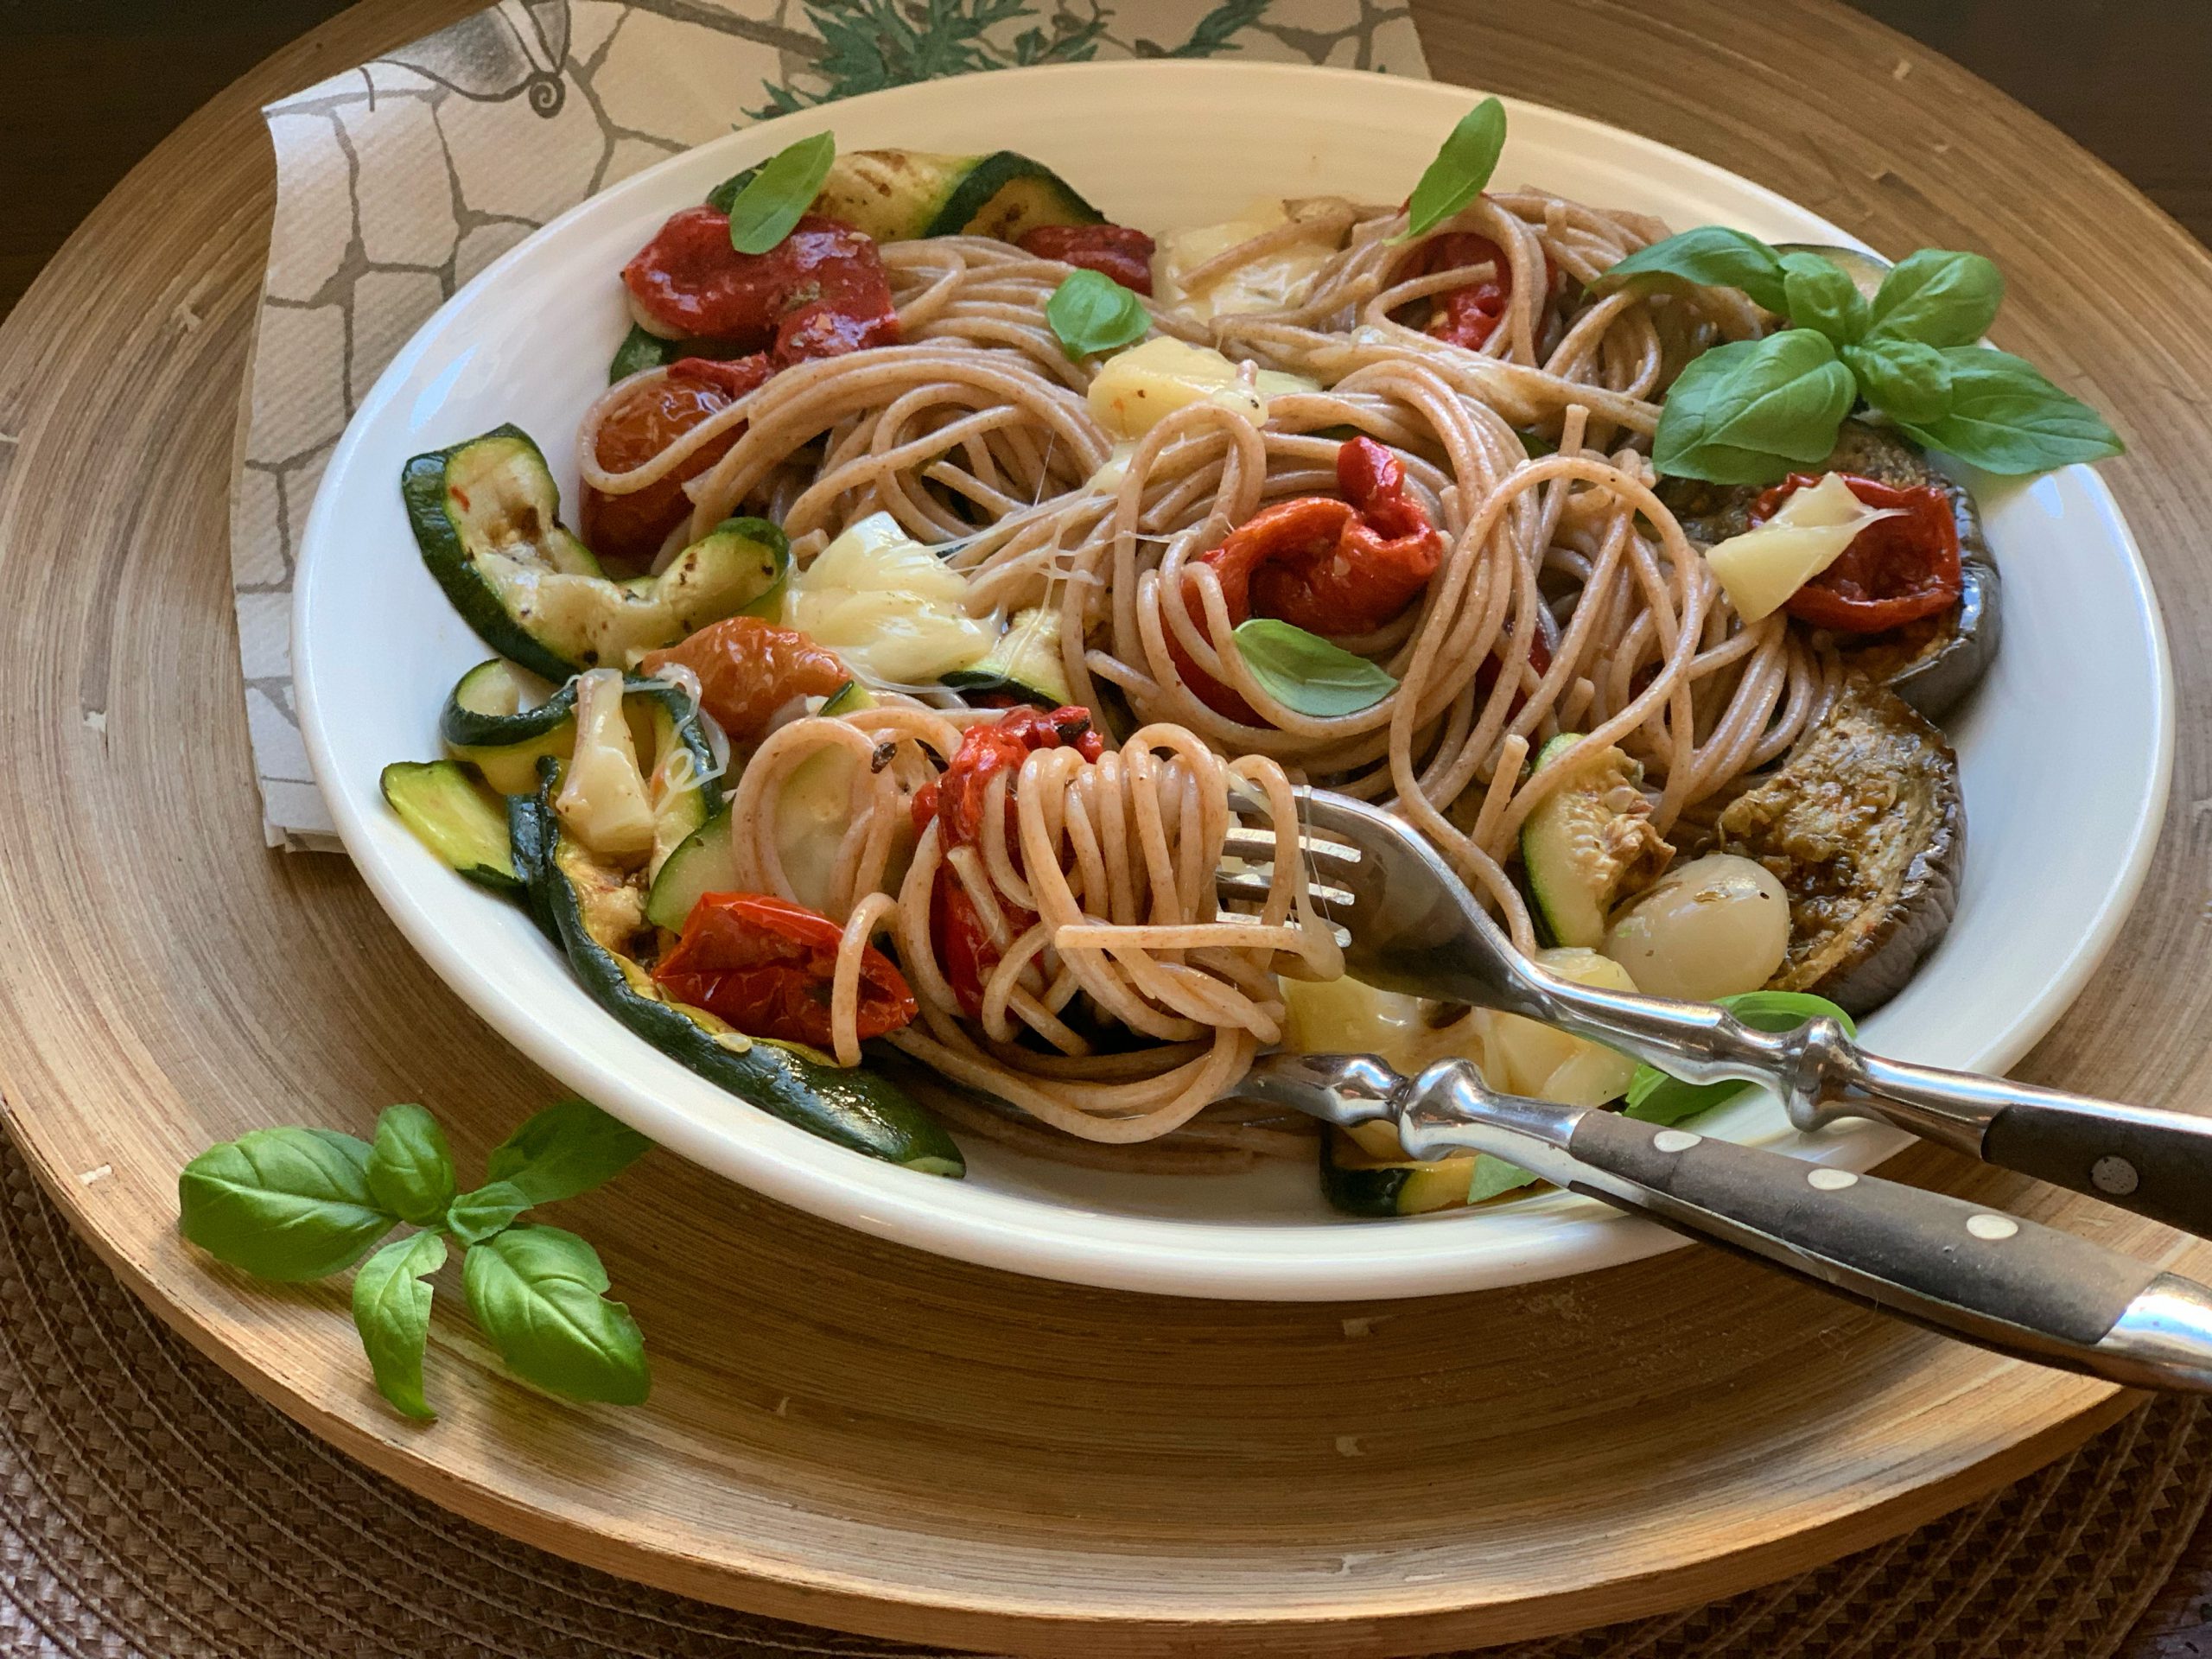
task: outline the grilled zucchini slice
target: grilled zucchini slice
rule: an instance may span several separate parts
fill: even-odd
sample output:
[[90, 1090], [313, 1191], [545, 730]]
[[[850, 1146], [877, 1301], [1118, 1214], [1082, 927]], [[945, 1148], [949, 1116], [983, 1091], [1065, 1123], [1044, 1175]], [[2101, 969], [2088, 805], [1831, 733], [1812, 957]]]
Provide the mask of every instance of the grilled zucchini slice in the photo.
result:
[[700, 627], [778, 595], [790, 565], [788, 542], [779, 528], [758, 518], [730, 519], [684, 550], [658, 575], [618, 582], [609, 579], [585, 545], [560, 524], [558, 488], [537, 445], [511, 424], [441, 451], [415, 456], [403, 468], [402, 490], [410, 524], [426, 564], [454, 604], [486, 644], [529, 671], [556, 681], [599, 664], [625, 667], [648, 651], [676, 643]]
[[[1103, 215], [1048, 167], [1009, 150], [964, 156], [893, 149], [842, 152], [836, 159], [810, 211], [852, 226], [881, 243], [963, 232], [1014, 242], [1032, 228], [1103, 223]], [[758, 168], [738, 173], [711, 193], [707, 202], [726, 213]]]

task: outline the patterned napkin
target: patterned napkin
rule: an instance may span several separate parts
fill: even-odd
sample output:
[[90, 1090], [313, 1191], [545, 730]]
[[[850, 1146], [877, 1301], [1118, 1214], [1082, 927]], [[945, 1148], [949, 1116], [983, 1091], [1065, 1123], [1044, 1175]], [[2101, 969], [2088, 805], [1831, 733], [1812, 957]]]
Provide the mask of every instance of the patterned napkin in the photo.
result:
[[291, 582], [300, 533], [326, 461], [359, 401], [391, 357], [441, 303], [499, 254], [595, 191], [676, 153], [756, 120], [905, 82], [1020, 66], [1128, 57], [1242, 57], [1353, 67], [1425, 78], [1423, 53], [1402, 0], [500, 0], [488, 10], [265, 109], [279, 172], [276, 217], [248, 385], [245, 435], [232, 493], [232, 573], [249, 721], [270, 845], [335, 851], [332, 823], [312, 781], [294, 707], [289, 647]]

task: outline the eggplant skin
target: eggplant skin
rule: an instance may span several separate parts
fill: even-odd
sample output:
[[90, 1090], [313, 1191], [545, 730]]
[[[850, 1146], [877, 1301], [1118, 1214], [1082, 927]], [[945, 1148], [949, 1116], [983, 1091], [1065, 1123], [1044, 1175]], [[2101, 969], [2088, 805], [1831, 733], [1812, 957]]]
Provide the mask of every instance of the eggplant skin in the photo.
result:
[[[1934, 484], [1949, 497], [1959, 535], [1963, 583], [1960, 604], [1939, 616], [1874, 636], [1836, 637], [1846, 666], [1869, 678], [1882, 680], [1923, 715], [1938, 721], [1972, 691], [1994, 659], [2001, 632], [2001, 582], [1975, 505], [1967, 490], [1935, 467], [1916, 444], [1886, 426], [1852, 419], [1844, 423], [1834, 450], [1815, 470], [1856, 474], [1900, 487]], [[1762, 492], [1758, 486], [1724, 486], [1684, 480], [1663, 480], [1659, 493], [1692, 539], [1709, 546], [1748, 529], [1750, 507]]]
[[1730, 804], [1715, 824], [1719, 849], [1756, 859], [1775, 874], [1790, 896], [1791, 936], [1788, 954], [1768, 988], [1814, 992], [1859, 1016], [1893, 997], [1944, 935], [1955, 912], [1966, 851], [1966, 817], [1956, 758], [1939, 729], [1891, 690], [1862, 678], [1850, 682], [1823, 721], [1802, 736], [1778, 772]]

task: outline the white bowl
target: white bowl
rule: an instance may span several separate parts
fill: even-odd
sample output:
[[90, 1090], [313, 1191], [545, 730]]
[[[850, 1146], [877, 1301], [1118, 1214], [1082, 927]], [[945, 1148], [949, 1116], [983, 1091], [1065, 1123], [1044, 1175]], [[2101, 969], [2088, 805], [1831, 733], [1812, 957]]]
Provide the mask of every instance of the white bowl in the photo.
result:
[[[539, 437], [574, 505], [573, 431], [626, 324], [615, 272], [663, 220], [731, 173], [827, 124], [846, 147], [901, 145], [957, 153], [1012, 147], [1057, 167], [1112, 218], [1156, 231], [1223, 219], [1258, 194], [1402, 195], [1476, 93], [1352, 72], [1211, 61], [1065, 67], [906, 86], [758, 125], [667, 162], [595, 197], [511, 251], [440, 310], [379, 378], [332, 456], [306, 530], [297, 582], [295, 647], [300, 715], [316, 776], [358, 867], [403, 931], [455, 991], [534, 1061], [668, 1147], [785, 1202], [869, 1233], [972, 1262], [1086, 1283], [1182, 1294], [1287, 1300], [1405, 1296], [1513, 1284], [1617, 1264], [1679, 1245], [1676, 1236], [1565, 1194], [1433, 1217], [1354, 1222], [1328, 1211], [1306, 1165], [1224, 1177], [1151, 1177], [1080, 1170], [975, 1143], [964, 1182], [915, 1175], [840, 1149], [749, 1107], [657, 1052], [594, 1006], [522, 912], [444, 870], [383, 805], [377, 781], [385, 762], [437, 753], [436, 714], [459, 673], [488, 654], [427, 575], [404, 519], [397, 480], [404, 459], [512, 420]], [[2024, 485], [1974, 480], [2004, 581], [2004, 652], [1952, 732], [1961, 754], [1972, 831], [1963, 893], [1950, 936], [1902, 995], [1865, 1023], [1866, 1042], [1885, 1053], [1950, 1066], [1999, 1071], [2021, 1056], [2080, 990], [2116, 933], [2143, 876], [2168, 784], [2172, 740], [2171, 670], [2147, 576], [2112, 496], [2094, 473], [2076, 466]], [[1847, 233], [1772, 194], [1680, 152], [1574, 116], [1516, 102], [1498, 181], [1656, 213], [1675, 226], [1726, 223], [1777, 241], [1854, 242]], [[1751, 1098], [1711, 1121], [1714, 1131], [1853, 1169], [1869, 1167], [1904, 1143], [1902, 1133], [1860, 1122], [1800, 1138], [1770, 1099]]]

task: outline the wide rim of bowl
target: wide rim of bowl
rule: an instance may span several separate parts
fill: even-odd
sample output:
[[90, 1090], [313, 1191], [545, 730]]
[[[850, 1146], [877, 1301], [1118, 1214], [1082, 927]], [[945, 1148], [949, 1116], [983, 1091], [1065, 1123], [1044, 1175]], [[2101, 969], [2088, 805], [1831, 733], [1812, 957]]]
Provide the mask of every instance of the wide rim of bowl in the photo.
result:
[[[914, 1174], [845, 1151], [743, 1104], [714, 1121], [658, 1097], [477, 969], [438, 921], [436, 903], [384, 855], [366, 817], [378, 791], [356, 790], [334, 761], [313, 643], [321, 632], [317, 550], [334, 540], [339, 490], [372, 426], [455, 315], [571, 226], [653, 196], [658, 179], [709, 153], [768, 153], [825, 119], [818, 108], [757, 124], [639, 172], [579, 204], [501, 255], [444, 303], [393, 359], [358, 406], [328, 462], [303, 532], [292, 616], [298, 719], [312, 768], [346, 849], [383, 908], [441, 979], [526, 1057], [674, 1152], [766, 1196], [877, 1237], [982, 1265], [1107, 1288], [1237, 1300], [1309, 1300], [1386, 1298], [1503, 1287], [1622, 1265], [1688, 1243], [1655, 1224], [1602, 1210], [1559, 1217], [1541, 1244], [1506, 1256], [1458, 1241], [1477, 1217], [1362, 1227], [1214, 1223], [1115, 1214]], [[2173, 667], [2146, 567], [2113, 495], [2091, 468], [2064, 469], [2125, 564], [2152, 671], [2155, 777], [2137, 806], [2094, 918], [2043, 986], [1974, 1046], [1967, 1065], [2001, 1071], [2024, 1054], [2078, 995], [2116, 938], [2145, 876], [2170, 786], [2175, 738]], [[1455, 116], [1478, 91], [1353, 70], [1268, 63], [1120, 61], [995, 72], [992, 83], [1234, 79], [1433, 101]], [[1695, 156], [1584, 116], [1507, 98], [1508, 113], [1591, 136], [1616, 153], [1758, 197], [1791, 216], [1820, 218], [1790, 200]], [[1789, 1140], [1789, 1150], [1809, 1159], [1864, 1170], [1910, 1143], [1904, 1132], [1859, 1121], [1847, 1134]], [[947, 81], [892, 88], [840, 103], [839, 110], [944, 98]], [[1866, 245], [1832, 224], [1826, 232], [1844, 244]]]

